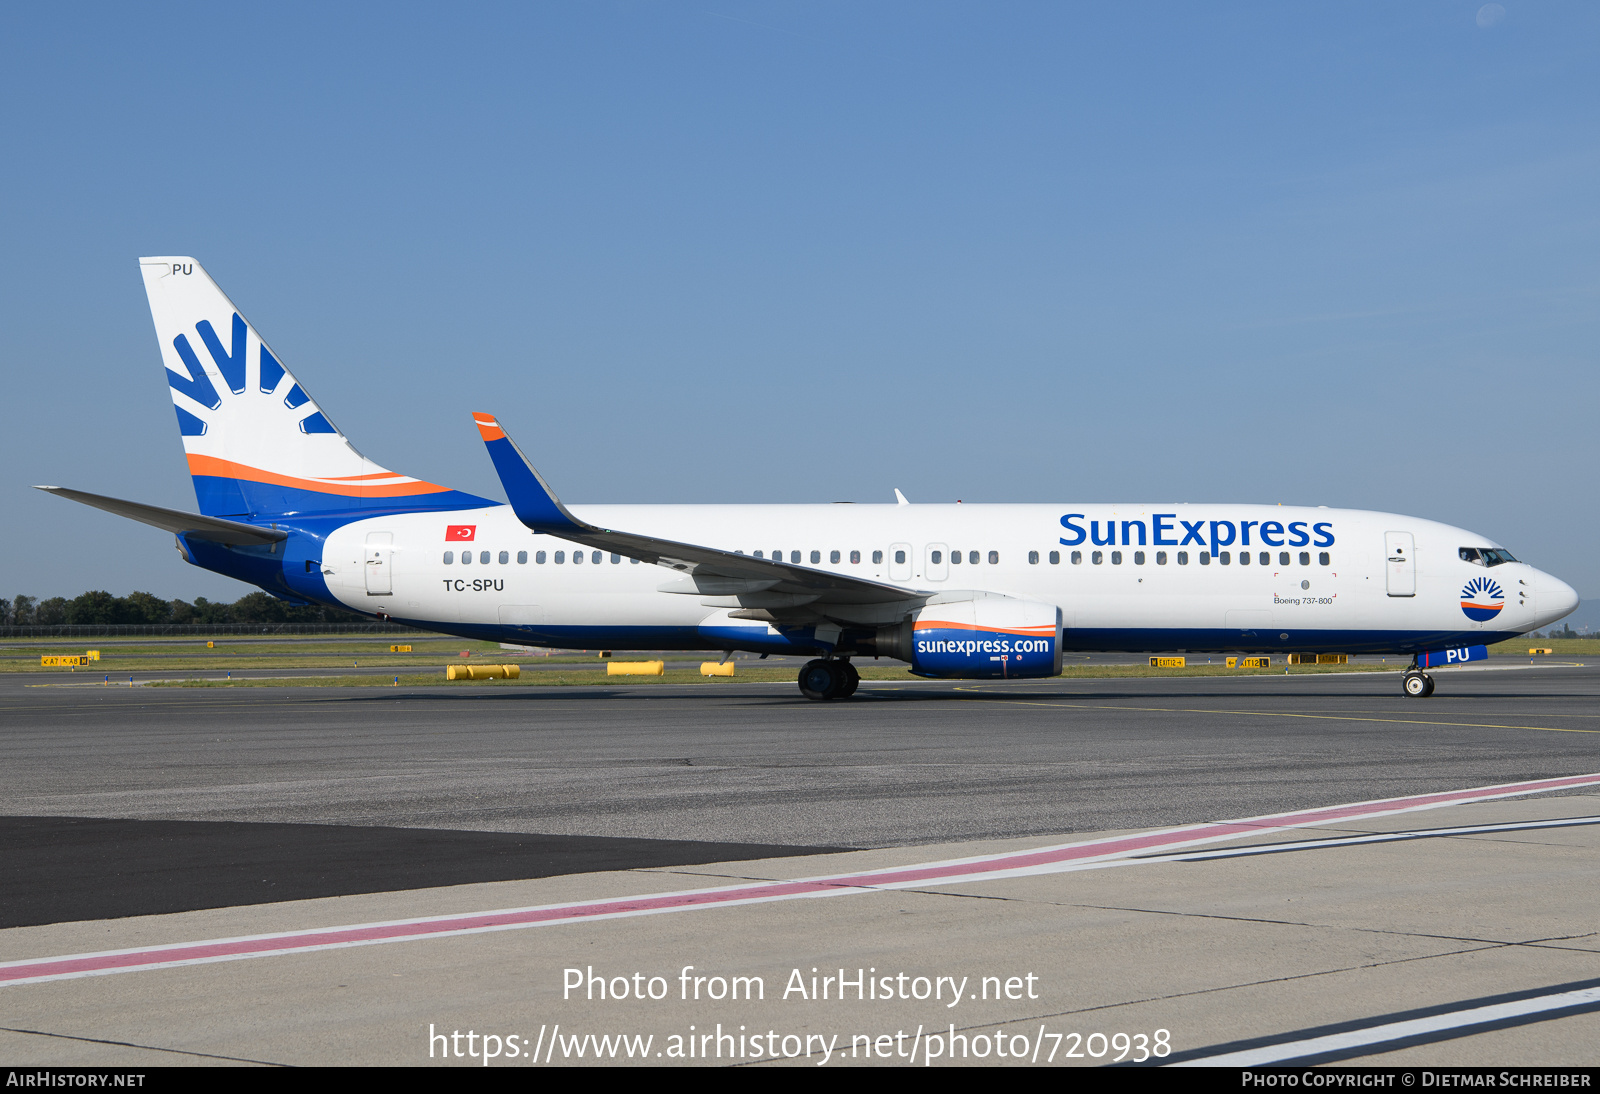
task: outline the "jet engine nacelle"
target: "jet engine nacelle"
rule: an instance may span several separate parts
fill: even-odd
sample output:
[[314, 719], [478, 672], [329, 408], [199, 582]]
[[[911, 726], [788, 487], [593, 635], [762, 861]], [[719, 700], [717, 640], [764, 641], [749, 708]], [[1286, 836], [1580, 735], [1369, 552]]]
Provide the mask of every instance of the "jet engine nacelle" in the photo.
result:
[[901, 624], [879, 629], [875, 644], [878, 651], [910, 662], [913, 674], [930, 677], [957, 678], [1017, 678], [1057, 676], [1062, 670], [1061, 611], [1054, 605], [1002, 597], [987, 597], [925, 607]]

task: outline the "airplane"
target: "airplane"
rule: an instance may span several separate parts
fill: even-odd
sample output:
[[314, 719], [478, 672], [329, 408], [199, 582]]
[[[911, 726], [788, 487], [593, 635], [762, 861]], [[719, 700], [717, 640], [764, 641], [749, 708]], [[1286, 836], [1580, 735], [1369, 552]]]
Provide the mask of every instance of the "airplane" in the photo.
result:
[[1430, 668], [1487, 658], [1487, 645], [1548, 625], [1576, 609], [1576, 591], [1479, 534], [1430, 520], [1361, 510], [1238, 504], [910, 504], [898, 490], [893, 504], [713, 505], [564, 505], [493, 414], [472, 415], [510, 504], [401, 475], [362, 456], [193, 257], [148, 257], [140, 264], [200, 513], [194, 514], [52, 486], [38, 488], [172, 532], [185, 562], [252, 584], [289, 603], [333, 606], [427, 630], [510, 644], [572, 649], [621, 648], [803, 655], [798, 688], [808, 700], [841, 699], [854, 693], [860, 678], [853, 659], [890, 658], [926, 678], [1021, 679], [1059, 676], [1066, 651], [1411, 654], [1402, 692], [1419, 699], [1435, 691]]

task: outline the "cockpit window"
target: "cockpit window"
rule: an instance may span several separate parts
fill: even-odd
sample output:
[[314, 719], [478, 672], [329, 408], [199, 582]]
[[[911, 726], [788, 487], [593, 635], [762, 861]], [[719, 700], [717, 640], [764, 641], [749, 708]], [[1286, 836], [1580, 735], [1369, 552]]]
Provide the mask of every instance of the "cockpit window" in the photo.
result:
[[1484, 548], [1460, 547], [1458, 551], [1461, 560], [1488, 567], [1494, 567], [1505, 563], [1517, 561], [1511, 553], [1503, 549], [1493, 548]]

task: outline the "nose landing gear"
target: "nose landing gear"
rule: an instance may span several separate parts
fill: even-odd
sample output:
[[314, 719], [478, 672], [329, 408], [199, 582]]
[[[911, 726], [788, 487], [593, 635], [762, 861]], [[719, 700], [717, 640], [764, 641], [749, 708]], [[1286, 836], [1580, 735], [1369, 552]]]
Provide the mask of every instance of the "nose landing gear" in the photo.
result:
[[828, 660], [818, 659], [808, 662], [800, 671], [798, 681], [801, 692], [806, 698], [814, 700], [825, 700], [848, 697], [854, 693], [860, 681], [859, 674], [848, 660]]
[[1429, 697], [1434, 693], [1435, 685], [1433, 678], [1427, 674], [1413, 667], [1405, 673], [1403, 680], [1403, 690], [1407, 696], [1416, 698]]

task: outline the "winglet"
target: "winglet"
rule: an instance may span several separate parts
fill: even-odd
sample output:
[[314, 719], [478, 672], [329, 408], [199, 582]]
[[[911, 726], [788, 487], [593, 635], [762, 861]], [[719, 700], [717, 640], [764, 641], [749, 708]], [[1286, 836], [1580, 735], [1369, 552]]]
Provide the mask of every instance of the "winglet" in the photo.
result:
[[905, 506], [910, 504], [908, 500], [898, 488], [894, 488], [894, 492], [897, 500], [897, 504], [901, 506]]
[[512, 508], [521, 522], [533, 531], [558, 535], [597, 530], [573, 516], [556, 497], [539, 474], [499, 424], [494, 415], [474, 412], [473, 418], [492, 460]]

